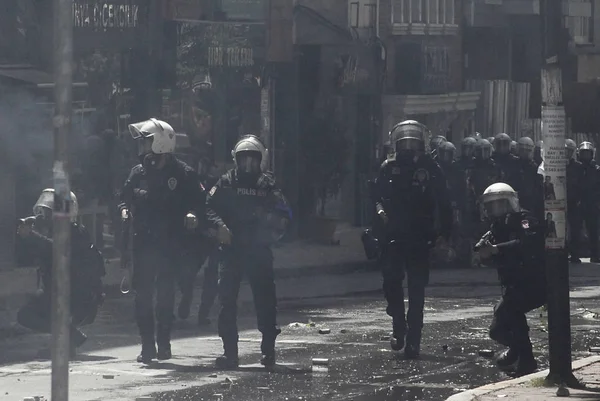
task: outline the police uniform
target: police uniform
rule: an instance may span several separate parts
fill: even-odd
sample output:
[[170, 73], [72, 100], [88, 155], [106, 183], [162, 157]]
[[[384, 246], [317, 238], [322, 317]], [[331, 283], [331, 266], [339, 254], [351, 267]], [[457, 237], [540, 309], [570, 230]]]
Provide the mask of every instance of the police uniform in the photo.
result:
[[577, 146], [573, 140], [568, 139], [566, 144], [568, 161], [567, 166], [567, 217], [569, 228], [569, 245], [570, 261], [574, 263], [579, 263], [582, 261], [579, 258], [581, 231], [581, 193], [582, 167], [582, 163], [576, 160], [574, 156]]
[[[448, 239], [451, 233], [452, 215], [445, 178], [438, 164], [429, 156], [427, 151], [423, 146], [428, 129], [416, 121], [408, 120], [395, 126], [390, 133], [391, 141], [396, 143], [397, 158], [385, 161], [381, 166], [378, 181], [378, 196], [377, 209], [386, 221], [387, 262], [383, 268], [383, 290], [388, 305], [386, 311], [393, 321], [393, 332], [391, 344], [393, 350], [404, 350], [407, 357], [412, 358], [418, 357], [420, 350], [421, 333], [423, 325], [423, 312], [425, 297], [425, 288], [429, 280], [429, 254], [439, 236]], [[403, 281], [408, 274], [409, 311], [405, 316]], [[416, 150], [412, 146], [422, 147], [417, 153], [403, 152]]]
[[513, 209], [496, 216], [490, 216], [491, 223], [490, 230], [477, 245], [478, 249], [485, 248], [494, 261], [497, 268], [502, 290], [502, 298], [494, 309], [494, 316], [489, 332], [490, 338], [509, 348], [497, 360], [498, 366], [519, 376], [531, 373], [537, 369], [537, 364], [534, 358], [525, 314], [546, 304], [546, 288], [544, 255], [545, 225], [527, 210], [521, 210], [514, 190], [503, 182], [488, 187], [481, 200], [486, 208], [485, 197], [496, 192], [505, 191], [513, 197]]
[[581, 203], [578, 225], [573, 231], [577, 237], [584, 222], [587, 230], [589, 242], [590, 256], [591, 261], [595, 263], [600, 262], [600, 256], [598, 248], [598, 220], [599, 218], [598, 203], [600, 199], [600, 167], [593, 158], [595, 150], [592, 144], [588, 142], [583, 142], [579, 148], [579, 152], [581, 165], [580, 170], [580, 189], [579, 198]]
[[271, 245], [273, 240], [264, 229], [264, 222], [275, 216], [287, 219], [291, 218], [288, 204], [283, 194], [277, 187], [273, 175], [259, 172], [255, 173], [242, 172], [239, 154], [245, 153], [263, 160], [260, 165], [264, 165], [266, 148], [257, 137], [251, 135], [243, 138], [236, 146], [233, 153], [237, 166], [223, 175], [207, 195], [207, 216], [210, 224], [217, 230], [227, 230], [231, 236], [229, 244], [222, 245], [222, 262], [219, 268], [219, 296], [221, 307], [218, 322], [218, 332], [223, 342], [224, 356], [217, 358], [216, 365], [221, 368], [236, 368], [238, 364], [237, 298], [243, 274], [247, 274], [253, 294], [257, 317], [258, 329], [262, 334], [261, 351], [263, 356], [260, 363], [268, 367], [275, 364], [275, 340], [281, 331], [277, 325], [276, 316], [276, 295]]
[[[150, 123], [140, 129], [155, 130], [145, 136], [147, 138], [154, 134], [151, 152], [145, 157], [150, 162], [134, 166], [121, 192], [121, 201], [119, 208], [122, 212], [126, 210], [132, 212], [134, 233], [133, 248], [133, 270], [132, 287], [136, 292], [135, 301], [135, 315], [142, 342], [142, 351], [138, 359], [139, 362], [147, 363], [156, 357], [161, 360], [171, 359], [171, 348], [170, 344], [175, 292], [175, 283], [183, 264], [185, 238], [188, 232], [185, 225], [190, 213], [194, 216], [204, 216], [204, 205], [205, 195], [194, 170], [171, 154], [175, 147], [172, 128], [167, 123], [152, 119]], [[160, 168], [154, 161], [157, 156], [163, 156], [163, 164]], [[156, 314], [154, 310], [154, 294], [156, 290]], [[163, 139], [166, 143], [164, 148], [159, 147]], [[134, 130], [130, 125], [130, 131]]]

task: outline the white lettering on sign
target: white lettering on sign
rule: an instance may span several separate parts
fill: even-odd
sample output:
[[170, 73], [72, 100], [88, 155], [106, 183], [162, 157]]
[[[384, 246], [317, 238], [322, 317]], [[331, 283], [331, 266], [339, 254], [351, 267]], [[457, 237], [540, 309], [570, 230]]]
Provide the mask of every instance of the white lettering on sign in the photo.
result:
[[253, 66], [254, 64], [253, 48], [225, 47], [208, 47], [208, 62], [209, 66], [221, 66], [242, 67]]
[[135, 5], [131, 2], [128, 4], [115, 4], [98, 1], [94, 3], [79, 4], [73, 1], [73, 18], [74, 28], [88, 28], [93, 30], [126, 29], [136, 28], [138, 25], [138, 18], [139, 6]]

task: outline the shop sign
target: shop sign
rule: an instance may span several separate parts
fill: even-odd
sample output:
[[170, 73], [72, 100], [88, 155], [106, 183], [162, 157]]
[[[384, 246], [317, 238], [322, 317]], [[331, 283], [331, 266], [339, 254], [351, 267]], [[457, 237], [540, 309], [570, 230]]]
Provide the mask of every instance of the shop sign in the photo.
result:
[[73, 25], [75, 29], [87, 29], [97, 31], [118, 30], [133, 29], [138, 27], [139, 19], [139, 7], [134, 0], [120, 0], [107, 1], [93, 0], [74, 0], [73, 5]]

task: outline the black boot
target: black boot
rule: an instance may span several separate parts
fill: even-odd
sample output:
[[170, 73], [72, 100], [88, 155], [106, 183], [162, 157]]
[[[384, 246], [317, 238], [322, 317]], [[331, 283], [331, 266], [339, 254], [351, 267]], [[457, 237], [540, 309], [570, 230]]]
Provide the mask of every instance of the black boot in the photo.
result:
[[537, 363], [534, 357], [532, 348], [530, 342], [526, 345], [520, 350], [517, 363], [514, 372], [514, 376], [518, 377], [526, 375], [533, 373], [537, 371]]
[[218, 369], [228, 370], [232, 370], [237, 369], [239, 365], [238, 350], [238, 346], [237, 341], [224, 341], [223, 344], [224, 350], [224, 354], [216, 359], [215, 364]]
[[77, 349], [83, 345], [87, 341], [87, 336], [79, 330], [76, 327], [72, 326], [70, 336], [70, 354], [71, 358], [75, 357], [77, 353]]
[[198, 313], [198, 325], [201, 327], [207, 326], [211, 323], [209, 317], [208, 319], [209, 312], [201, 303]]
[[515, 348], [509, 348], [503, 351], [498, 357], [496, 361], [497, 366], [502, 370], [506, 370], [511, 368], [518, 361], [519, 357], [518, 353]]
[[192, 294], [190, 293], [184, 293], [180, 301], [178, 308], [178, 316], [181, 320], [185, 320], [189, 317], [191, 308], [192, 298]]
[[393, 351], [400, 351], [404, 348], [405, 342], [406, 325], [403, 317], [402, 319], [393, 319], [393, 330], [392, 334], [390, 338], [390, 346]]
[[170, 327], [161, 325], [159, 324], [157, 328], [157, 344], [158, 346], [157, 359], [162, 361], [171, 359], [172, 357], [170, 339]]
[[263, 335], [261, 343], [261, 351], [262, 355], [260, 363], [267, 368], [274, 367], [276, 359], [275, 350], [275, 344], [276, 338], [282, 331], [277, 327], [274, 333]]
[[137, 358], [137, 362], [147, 364], [151, 363], [153, 359], [157, 358], [157, 352], [155, 343], [154, 338], [150, 339], [142, 340], [142, 350], [140, 354]]
[[421, 329], [411, 329], [409, 326], [406, 337], [406, 343], [404, 351], [406, 359], [417, 359], [420, 355]]

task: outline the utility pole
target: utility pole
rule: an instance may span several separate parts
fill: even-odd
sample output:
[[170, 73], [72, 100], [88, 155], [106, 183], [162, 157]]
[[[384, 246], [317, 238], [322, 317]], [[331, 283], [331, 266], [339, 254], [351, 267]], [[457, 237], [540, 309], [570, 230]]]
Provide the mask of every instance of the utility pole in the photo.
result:
[[70, 271], [71, 211], [73, 203], [70, 194], [68, 155], [68, 146], [71, 129], [72, 105], [72, 87], [73, 37], [72, 0], [54, 0], [54, 48], [55, 112], [53, 120], [54, 132], [54, 149], [55, 157], [53, 173], [55, 194], [53, 220], [53, 260], [52, 283], [52, 363], [51, 396], [52, 401], [68, 401], [69, 394], [70, 318]]
[[561, 0], [541, 0], [541, 41], [543, 45], [543, 57], [541, 73], [541, 89], [542, 109], [541, 113], [544, 157], [544, 182], [554, 186], [555, 200], [545, 200], [546, 217], [551, 216], [556, 228], [556, 238], [546, 238], [546, 260], [548, 321], [550, 370], [546, 381], [558, 385], [563, 384], [572, 387], [580, 387], [572, 372], [569, 279], [568, 253], [566, 249], [566, 237], [567, 207], [566, 171], [567, 163], [565, 149], [566, 117], [562, 94], [562, 70], [564, 50], [562, 4]]

